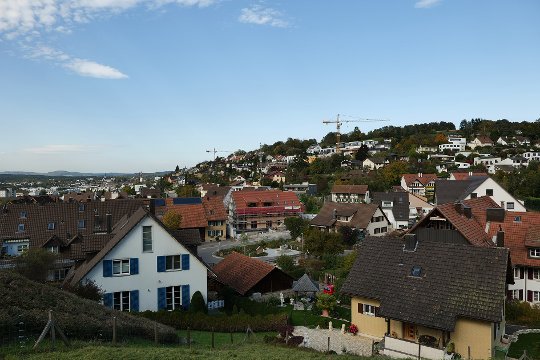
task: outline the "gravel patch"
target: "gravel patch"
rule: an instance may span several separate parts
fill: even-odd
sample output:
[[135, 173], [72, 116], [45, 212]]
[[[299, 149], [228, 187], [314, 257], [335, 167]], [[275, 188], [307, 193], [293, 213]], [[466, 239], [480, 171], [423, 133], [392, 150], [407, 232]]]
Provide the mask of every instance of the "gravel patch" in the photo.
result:
[[304, 336], [304, 342], [301, 346], [302, 346], [314, 349], [318, 351], [325, 352], [328, 350], [328, 337], [330, 337], [330, 350], [334, 351], [338, 354], [343, 354], [343, 350], [349, 354], [354, 354], [362, 356], [372, 356], [372, 339], [356, 335], [356, 337], [348, 333], [342, 334], [339, 329], [327, 330], [329, 329], [312, 329], [301, 326], [296, 326], [293, 334], [299, 336]]

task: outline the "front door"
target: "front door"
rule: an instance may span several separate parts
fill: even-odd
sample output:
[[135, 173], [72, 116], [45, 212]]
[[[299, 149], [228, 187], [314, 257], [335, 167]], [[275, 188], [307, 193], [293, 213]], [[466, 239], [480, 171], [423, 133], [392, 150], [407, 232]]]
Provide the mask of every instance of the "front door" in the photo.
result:
[[416, 326], [413, 324], [408, 323], [404, 323], [403, 326], [403, 338], [406, 340], [415, 341], [416, 339]]

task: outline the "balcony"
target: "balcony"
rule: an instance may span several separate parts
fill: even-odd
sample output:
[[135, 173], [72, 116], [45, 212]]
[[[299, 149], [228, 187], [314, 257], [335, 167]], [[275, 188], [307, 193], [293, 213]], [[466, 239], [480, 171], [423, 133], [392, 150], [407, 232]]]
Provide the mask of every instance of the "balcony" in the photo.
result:
[[415, 342], [399, 339], [393, 337], [385, 336], [384, 341], [384, 349], [383, 351], [384, 355], [396, 358], [419, 358], [437, 360], [445, 359], [447, 355], [446, 355], [444, 350], [420, 344]]

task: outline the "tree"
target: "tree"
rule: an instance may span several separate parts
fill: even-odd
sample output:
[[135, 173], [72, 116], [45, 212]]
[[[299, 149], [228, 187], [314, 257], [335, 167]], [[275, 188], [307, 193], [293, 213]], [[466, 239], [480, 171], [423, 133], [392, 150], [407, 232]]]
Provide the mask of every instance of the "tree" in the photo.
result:
[[355, 155], [355, 160], [363, 161], [367, 159], [369, 154], [369, 148], [364, 144], [358, 150]]
[[176, 165], [175, 172], [175, 173], [179, 173], [180, 171], [179, 165]]
[[44, 282], [47, 280], [48, 272], [53, 266], [56, 260], [57, 256], [53, 253], [41, 248], [31, 248], [15, 259], [15, 269], [22, 275], [31, 280], [39, 282]]
[[80, 282], [73, 286], [68, 283], [61, 288], [66, 291], [70, 292], [80, 297], [84, 298], [98, 302], [101, 301], [104, 293], [103, 291], [95, 281], [91, 280], [87, 280], [86, 282], [80, 284]]
[[182, 218], [181, 214], [171, 210], [168, 210], [163, 216], [162, 221], [164, 225], [168, 228], [172, 230], [175, 230], [180, 229]]
[[208, 309], [203, 297], [202, 293], [200, 291], [196, 291], [193, 295], [191, 299], [189, 310], [190, 312], [195, 313], [207, 313]]
[[287, 273], [295, 269], [294, 261], [292, 257], [287, 255], [281, 255], [276, 259], [276, 263], [278, 267], [282, 270]]
[[176, 189], [176, 193], [178, 197], [200, 197], [200, 192], [192, 185], [183, 185], [185, 186], [180, 186]]
[[343, 241], [346, 245], [352, 246], [352, 245], [356, 244], [359, 239], [360, 233], [358, 229], [354, 229], [348, 226], [344, 226], [339, 228], [339, 232], [341, 233]]
[[341, 235], [337, 233], [320, 231], [316, 229], [310, 229], [304, 237], [304, 247], [309, 253], [314, 255], [320, 258], [321, 257], [326, 254], [331, 255], [338, 254], [343, 252], [344, 248], [343, 242], [341, 238]]
[[309, 222], [299, 217], [287, 217], [289, 218], [285, 218], [284, 223], [286, 227], [290, 232], [292, 240], [293, 239], [295, 239], [305, 232], [309, 229]]
[[134, 188], [129, 186], [125, 186], [121, 189], [129, 195], [135, 195], [136, 193]]

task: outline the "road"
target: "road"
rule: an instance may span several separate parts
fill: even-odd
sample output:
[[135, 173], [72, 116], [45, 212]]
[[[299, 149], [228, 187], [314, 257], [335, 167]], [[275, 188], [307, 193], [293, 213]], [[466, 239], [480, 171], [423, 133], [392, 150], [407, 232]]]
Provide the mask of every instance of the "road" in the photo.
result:
[[[242, 245], [239, 240], [225, 240], [218, 242], [211, 242], [203, 243], [198, 246], [198, 254], [210, 267], [221, 261], [221, 258], [213, 256], [214, 253], [222, 249], [225, 249]], [[248, 243], [251, 244], [257, 243], [263, 240], [274, 240], [282, 238], [289, 239], [291, 234], [287, 231], [272, 231], [274, 232], [250, 233], [248, 235]]]

